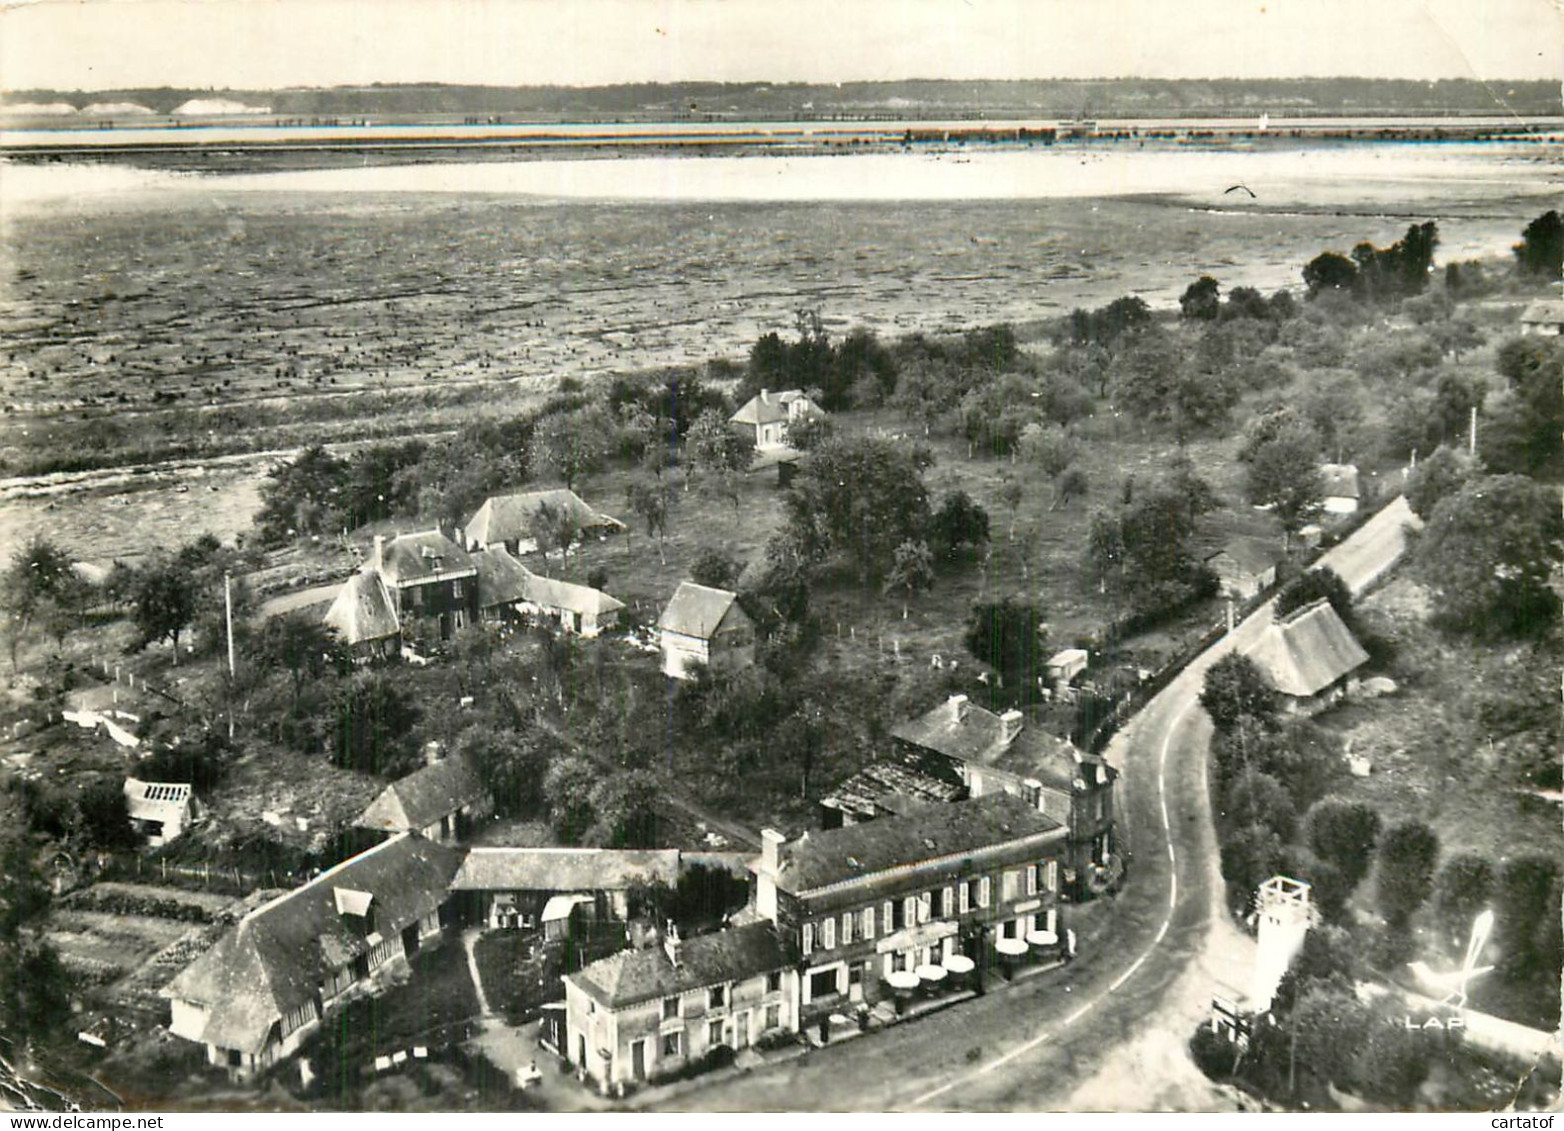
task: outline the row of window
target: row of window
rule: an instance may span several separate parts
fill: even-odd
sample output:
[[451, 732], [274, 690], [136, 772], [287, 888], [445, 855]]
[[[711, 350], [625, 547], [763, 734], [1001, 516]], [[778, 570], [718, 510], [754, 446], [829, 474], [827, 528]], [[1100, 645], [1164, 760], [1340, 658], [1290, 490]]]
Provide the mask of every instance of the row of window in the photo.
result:
[[[682, 1030], [675, 1030], [661, 1035], [661, 1056], [667, 1058], [682, 1056], [684, 1034]], [[724, 1044], [724, 1019], [709, 1021], [707, 1031], [707, 1047], [712, 1048]], [[769, 1032], [781, 1026], [781, 1015], [780, 1004], [771, 1004], [764, 1008], [763, 1032]]]
[[[708, 987], [707, 992], [706, 1010], [710, 1011], [723, 1008], [730, 1004], [731, 983]], [[670, 1020], [682, 1017], [684, 995], [670, 995], [662, 999], [662, 1020]], [[781, 988], [781, 971], [772, 971], [765, 976], [766, 993], [778, 993]]]
[[[942, 888], [883, 902], [878, 909], [873, 905], [806, 923], [802, 926], [802, 951], [807, 956], [817, 948], [828, 950], [875, 938], [877, 929], [882, 935], [928, 922], [935, 916], [934, 903], [937, 893], [940, 919], [991, 906], [991, 877], [979, 876]], [[1058, 887], [1057, 860], [1005, 871], [1000, 878], [1001, 902], [1020, 899], [1023, 883], [1026, 896], [1035, 896], [1041, 891], [1056, 892]]]

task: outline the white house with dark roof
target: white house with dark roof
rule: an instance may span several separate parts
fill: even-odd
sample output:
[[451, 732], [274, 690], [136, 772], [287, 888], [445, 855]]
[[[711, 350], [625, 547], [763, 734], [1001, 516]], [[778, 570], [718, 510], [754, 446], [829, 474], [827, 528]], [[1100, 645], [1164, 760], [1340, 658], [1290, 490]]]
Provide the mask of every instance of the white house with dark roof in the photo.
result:
[[441, 640], [449, 639], [455, 632], [478, 619], [478, 570], [469, 555], [437, 529], [432, 530], [387, 537], [375, 536], [371, 554], [360, 571], [343, 583], [324, 615], [323, 623], [334, 630], [360, 661], [394, 658], [400, 653], [402, 630], [417, 621], [428, 620]]
[[465, 758], [449, 758], [426, 766], [388, 785], [355, 820], [356, 827], [391, 833], [414, 832], [429, 840], [441, 842], [465, 840], [475, 824], [493, 812], [492, 794]]
[[621, 951], [565, 976], [566, 1010], [564, 1055], [568, 1061], [605, 1091], [660, 1078], [703, 1058], [719, 1045], [739, 1051], [772, 1034], [797, 1031], [798, 976], [795, 953], [771, 922], [757, 922], [683, 940], [670, 928], [658, 946]]
[[1520, 318], [1521, 333], [1527, 335], [1544, 335], [1557, 336], [1564, 335], [1564, 299], [1540, 299], [1529, 304], [1524, 310]]
[[401, 627], [391, 595], [378, 573], [371, 570], [354, 574], [338, 590], [322, 620], [349, 649], [357, 662], [396, 658], [399, 652]]
[[463, 526], [463, 543], [469, 551], [501, 545], [513, 553], [523, 554], [535, 552], [537, 547], [531, 528], [534, 517], [546, 506], [569, 515], [578, 541], [589, 535], [603, 535], [622, 531], [626, 528], [622, 522], [591, 507], [570, 489], [550, 489], [489, 497]]
[[1361, 505], [1361, 489], [1359, 471], [1355, 465], [1326, 463], [1320, 466], [1323, 508], [1327, 514], [1344, 515], [1356, 513]]
[[787, 425], [800, 418], [824, 416], [824, 411], [801, 390], [795, 389], [773, 393], [763, 389], [730, 417], [730, 425], [752, 437], [758, 452], [787, 446]]
[[1346, 691], [1354, 673], [1370, 658], [1327, 599], [1321, 597], [1283, 617], [1276, 618], [1247, 653], [1282, 696], [1289, 710], [1308, 712], [1326, 706]]
[[946, 971], [994, 965], [998, 953], [1031, 951], [1054, 957], [1065, 951], [1067, 932], [1060, 916], [1060, 881], [1068, 829], [1020, 797], [1000, 792], [831, 830], [807, 832], [792, 842], [773, 830], [764, 830], [762, 855], [756, 863], [755, 915], [771, 922], [802, 959], [798, 1013], [802, 1025], [836, 1013], [872, 1007], [890, 997], [898, 974], [941, 982]]
[[720, 672], [753, 663], [755, 633], [753, 623], [739, 605], [735, 593], [686, 581], [681, 584], [662, 613], [658, 623], [664, 675], [682, 679], [693, 678], [693, 669], [700, 664]]
[[235, 1078], [251, 1078], [292, 1054], [350, 990], [375, 988], [380, 972], [393, 968], [441, 936], [441, 916], [460, 857], [453, 849], [404, 833], [333, 867], [305, 885], [252, 910], [160, 992], [171, 1005], [171, 1034], [206, 1046], [208, 1063], [227, 1068]]

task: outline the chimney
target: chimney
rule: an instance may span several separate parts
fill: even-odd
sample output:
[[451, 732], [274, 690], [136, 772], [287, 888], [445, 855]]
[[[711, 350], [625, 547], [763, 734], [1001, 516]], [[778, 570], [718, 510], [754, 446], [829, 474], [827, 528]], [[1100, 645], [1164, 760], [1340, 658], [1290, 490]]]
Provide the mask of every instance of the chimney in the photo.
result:
[[764, 388], [760, 392], [760, 399], [763, 404], [769, 403], [769, 391]]
[[377, 572], [381, 570], [383, 565], [383, 555], [385, 540], [384, 535], [378, 534], [374, 536], [373, 556], [370, 563], [371, 568]]
[[442, 760], [442, 749], [440, 741], [429, 741], [425, 746], [424, 751], [425, 761], [426, 765], [434, 765]]
[[1022, 786], [1023, 792], [1022, 796], [1026, 803], [1040, 812], [1044, 810], [1042, 783], [1038, 780], [1033, 778], [1023, 779]]
[[761, 831], [762, 849], [759, 869], [762, 874], [775, 877], [779, 874], [781, 863], [781, 850], [786, 841], [785, 836], [774, 829], [766, 828]]
[[964, 693], [950, 696], [948, 703], [953, 719], [958, 722], [963, 721], [967, 718], [970, 708], [968, 697]]
[[664, 934], [663, 944], [665, 952], [671, 964], [676, 967], [681, 966], [681, 959], [682, 943], [680, 939], [677, 926], [672, 920], [668, 920]]
[[1024, 717], [1018, 709], [1012, 709], [1005, 712], [1000, 716], [1001, 730], [1001, 743], [1008, 746], [1022, 731], [1024, 724]]

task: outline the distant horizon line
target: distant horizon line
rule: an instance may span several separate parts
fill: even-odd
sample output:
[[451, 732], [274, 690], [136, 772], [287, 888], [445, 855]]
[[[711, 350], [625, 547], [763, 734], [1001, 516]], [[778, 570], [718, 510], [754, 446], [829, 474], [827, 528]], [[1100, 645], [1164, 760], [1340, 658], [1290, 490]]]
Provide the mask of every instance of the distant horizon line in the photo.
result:
[[996, 84], [1063, 83], [1082, 85], [1125, 82], [1184, 84], [1213, 83], [1308, 83], [1349, 81], [1358, 83], [1436, 85], [1440, 83], [1467, 83], [1480, 86], [1558, 84], [1564, 90], [1564, 77], [1522, 78], [1476, 78], [1469, 75], [1453, 75], [1434, 78], [1328, 74], [1249, 77], [1231, 75], [1166, 77], [1127, 74], [1086, 77], [1053, 76], [944, 78], [915, 76], [899, 78], [851, 78], [835, 80], [727, 80], [721, 79], [629, 80], [617, 82], [578, 83], [474, 82], [434, 79], [382, 80], [366, 83], [296, 84], [274, 86], [162, 84], [125, 84], [94, 88], [39, 86], [0, 89], [0, 97], [41, 92], [75, 95], [107, 94], [132, 90], [213, 93], [228, 91], [268, 93], [419, 88], [455, 88], [496, 90], [558, 90], [581, 91], [646, 87], [676, 89], [685, 86], [799, 88], [858, 86], [890, 86], [902, 84]]

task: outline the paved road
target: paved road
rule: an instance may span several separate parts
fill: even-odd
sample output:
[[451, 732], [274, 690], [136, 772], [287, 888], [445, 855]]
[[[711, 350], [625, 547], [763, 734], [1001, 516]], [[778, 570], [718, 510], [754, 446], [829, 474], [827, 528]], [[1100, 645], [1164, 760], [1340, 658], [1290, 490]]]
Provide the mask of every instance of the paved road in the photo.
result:
[[[1076, 913], [1108, 918], [1091, 931], [1098, 941], [1069, 967], [1048, 976], [997, 989], [987, 996], [924, 1019], [715, 1084], [670, 1104], [680, 1110], [900, 1110], [904, 1109], [1211, 1110], [1232, 1104], [1198, 1074], [1181, 1051], [1184, 1039], [1207, 1011], [1213, 982], [1248, 970], [1251, 946], [1225, 915], [1206, 782], [1206, 756], [1211, 724], [1196, 703], [1206, 670], [1226, 653], [1252, 646], [1272, 617], [1267, 603], [1196, 660], [1144, 708], [1108, 748], [1107, 758], [1122, 770], [1121, 826], [1132, 855], [1128, 886], [1111, 904]], [[1358, 593], [1387, 569], [1405, 549], [1403, 525], [1411, 513], [1399, 499], [1324, 559]]]

